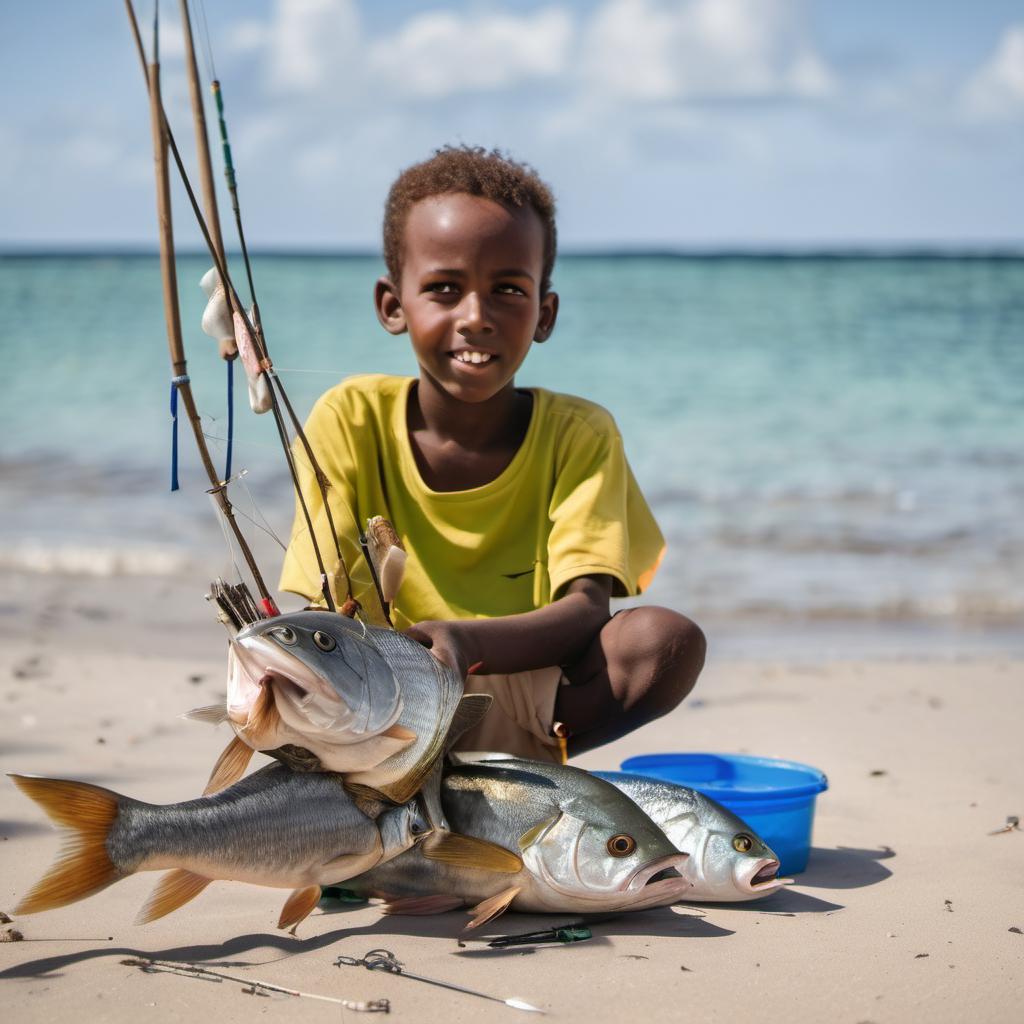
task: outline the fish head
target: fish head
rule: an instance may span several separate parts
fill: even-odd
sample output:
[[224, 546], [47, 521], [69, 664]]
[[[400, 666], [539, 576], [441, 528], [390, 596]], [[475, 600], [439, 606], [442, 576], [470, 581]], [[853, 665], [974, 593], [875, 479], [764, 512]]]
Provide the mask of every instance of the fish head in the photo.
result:
[[432, 827], [420, 800], [417, 796], [404, 804], [388, 808], [379, 815], [376, 820], [384, 850], [381, 862], [389, 860], [413, 846], [431, 833]]
[[519, 843], [524, 865], [548, 887], [561, 895], [590, 903], [595, 910], [640, 909], [672, 903], [684, 896], [692, 886], [682, 873], [688, 856], [675, 849], [660, 830], [636, 807], [635, 812], [620, 816], [612, 823], [599, 816], [582, 816], [566, 810], [524, 834]]
[[703, 797], [696, 809], [673, 815], [659, 824], [675, 847], [690, 854], [683, 873], [693, 884], [692, 898], [719, 901], [740, 901], [763, 897], [790, 883], [790, 879], [778, 878], [779, 864], [778, 858], [757, 833], [740, 818], [710, 798]]
[[227, 704], [229, 718], [237, 730], [258, 729], [269, 733], [272, 716], [267, 709], [271, 701], [276, 714], [289, 728], [306, 735], [329, 734], [335, 743], [356, 742], [380, 734], [394, 725], [402, 711], [401, 689], [393, 669], [359, 623], [332, 612], [302, 611], [259, 621], [243, 629], [230, 643]]

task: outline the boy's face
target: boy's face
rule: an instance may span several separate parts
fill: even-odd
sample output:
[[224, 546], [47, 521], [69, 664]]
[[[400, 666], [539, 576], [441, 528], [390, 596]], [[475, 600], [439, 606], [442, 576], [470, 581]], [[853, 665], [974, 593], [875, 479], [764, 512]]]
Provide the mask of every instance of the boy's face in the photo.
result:
[[414, 204], [406, 220], [404, 257], [400, 287], [385, 277], [377, 283], [376, 301], [379, 321], [393, 335], [408, 331], [420, 368], [421, 384], [437, 386], [451, 397], [464, 402], [483, 402], [513, 385], [512, 380], [534, 341], [545, 341], [554, 325], [558, 304], [556, 293], [540, 294], [544, 249], [544, 230], [540, 217], [532, 207], [507, 208], [490, 200], [459, 193], [432, 197]]

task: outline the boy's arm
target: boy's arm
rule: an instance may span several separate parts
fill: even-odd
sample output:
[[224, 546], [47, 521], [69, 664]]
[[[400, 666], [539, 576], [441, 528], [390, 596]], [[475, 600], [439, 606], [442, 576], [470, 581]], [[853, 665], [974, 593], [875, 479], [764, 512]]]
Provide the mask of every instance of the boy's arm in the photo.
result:
[[572, 581], [561, 598], [538, 610], [511, 616], [483, 619], [421, 622], [405, 630], [406, 634], [430, 649], [438, 658], [464, 676], [471, 667], [478, 674], [503, 674], [573, 664], [581, 658], [597, 634], [610, 618], [609, 603], [614, 580], [608, 575], [582, 576]]

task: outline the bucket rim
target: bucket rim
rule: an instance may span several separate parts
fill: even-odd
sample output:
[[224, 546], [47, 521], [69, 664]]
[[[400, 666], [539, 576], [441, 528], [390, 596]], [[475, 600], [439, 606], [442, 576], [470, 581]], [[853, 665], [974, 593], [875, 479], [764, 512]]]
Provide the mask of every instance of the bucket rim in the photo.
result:
[[756, 790], [719, 786], [716, 780], [703, 780], [681, 781], [677, 779], [663, 779], [708, 794], [723, 803], [723, 797], [744, 802], [769, 801], [788, 798], [812, 797], [828, 789], [828, 779], [821, 770], [799, 762], [751, 755], [707, 752], [666, 752], [636, 755], [623, 761], [620, 770], [660, 778], [655, 768], [676, 761], [682, 769], [689, 759], [711, 758], [755, 768], [765, 768], [789, 770], [804, 776], [804, 781], [786, 786], [773, 786]]

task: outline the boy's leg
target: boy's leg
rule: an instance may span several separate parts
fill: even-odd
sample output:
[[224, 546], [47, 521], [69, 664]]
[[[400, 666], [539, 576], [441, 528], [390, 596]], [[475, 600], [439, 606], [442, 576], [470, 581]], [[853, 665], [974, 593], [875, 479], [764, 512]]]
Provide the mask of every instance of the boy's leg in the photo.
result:
[[684, 616], [663, 607], [644, 607], [622, 610], [606, 623], [582, 659], [577, 664], [562, 669], [570, 685], [559, 687], [554, 717], [569, 728], [568, 751], [570, 757], [614, 740], [674, 709], [690, 693], [704, 664], [706, 644], [701, 628]]

